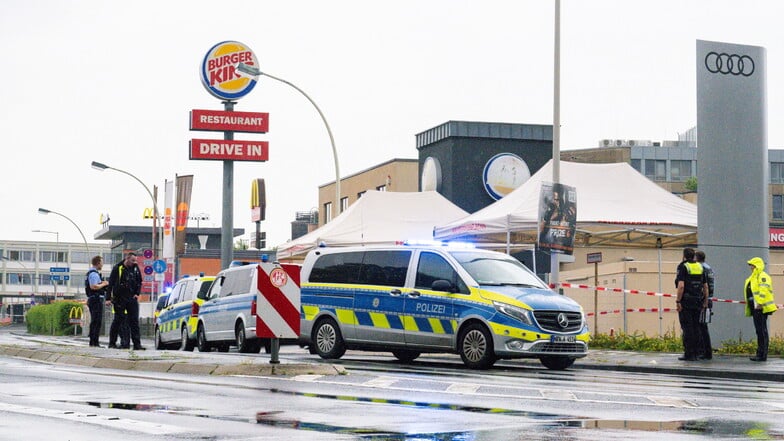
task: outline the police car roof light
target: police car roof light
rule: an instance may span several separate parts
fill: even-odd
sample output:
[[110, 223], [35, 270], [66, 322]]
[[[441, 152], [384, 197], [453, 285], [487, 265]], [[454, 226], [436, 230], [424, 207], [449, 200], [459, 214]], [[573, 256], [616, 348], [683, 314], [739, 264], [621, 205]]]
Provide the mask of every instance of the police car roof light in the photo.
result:
[[403, 245], [408, 246], [443, 246], [443, 241], [431, 240], [414, 239], [410, 239], [403, 242]]

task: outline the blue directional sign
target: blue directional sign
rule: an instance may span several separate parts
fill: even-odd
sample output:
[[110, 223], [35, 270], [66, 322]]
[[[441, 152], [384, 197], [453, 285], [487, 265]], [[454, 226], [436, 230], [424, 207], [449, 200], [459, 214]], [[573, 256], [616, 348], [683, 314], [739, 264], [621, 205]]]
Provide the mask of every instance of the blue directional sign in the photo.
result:
[[66, 267], [50, 267], [50, 273], [66, 273], [70, 272], [70, 268]]
[[152, 267], [156, 274], [157, 273], [162, 273], [166, 271], [166, 266], [167, 266], [165, 261], [161, 259], [160, 259], [153, 261]]
[[52, 281], [59, 281], [61, 280], [61, 276], [57, 275], [53, 275], [50, 277]]

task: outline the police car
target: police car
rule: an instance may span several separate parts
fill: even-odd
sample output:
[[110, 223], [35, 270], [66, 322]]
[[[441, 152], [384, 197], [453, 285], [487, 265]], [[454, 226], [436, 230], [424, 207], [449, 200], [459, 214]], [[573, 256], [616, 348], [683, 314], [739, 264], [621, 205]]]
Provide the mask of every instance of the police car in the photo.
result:
[[468, 247], [435, 245], [328, 248], [317, 248], [306, 255], [301, 274], [301, 321], [300, 342], [325, 359], [339, 359], [347, 349], [389, 351], [401, 361], [410, 362], [424, 352], [458, 353], [469, 368], [488, 369], [499, 359], [538, 358], [549, 369], [567, 369], [576, 359], [587, 355], [589, 332], [581, 305], [569, 298], [556, 293], [517, 260], [505, 254]]
[[162, 308], [156, 319], [155, 332], [155, 349], [176, 348], [187, 351], [192, 351], [196, 345], [197, 318], [199, 309], [204, 300], [207, 293], [215, 278], [214, 276], [205, 276], [201, 274], [197, 276], [185, 276], [177, 282], [168, 295]]

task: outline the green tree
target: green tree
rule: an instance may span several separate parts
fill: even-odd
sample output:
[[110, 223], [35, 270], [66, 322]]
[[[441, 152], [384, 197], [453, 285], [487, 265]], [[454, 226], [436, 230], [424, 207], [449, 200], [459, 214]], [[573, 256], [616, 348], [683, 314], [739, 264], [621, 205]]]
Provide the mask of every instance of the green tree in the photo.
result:
[[695, 176], [691, 176], [685, 183], [685, 187], [688, 191], [692, 191], [696, 192], [698, 189], [698, 184], [697, 179]]

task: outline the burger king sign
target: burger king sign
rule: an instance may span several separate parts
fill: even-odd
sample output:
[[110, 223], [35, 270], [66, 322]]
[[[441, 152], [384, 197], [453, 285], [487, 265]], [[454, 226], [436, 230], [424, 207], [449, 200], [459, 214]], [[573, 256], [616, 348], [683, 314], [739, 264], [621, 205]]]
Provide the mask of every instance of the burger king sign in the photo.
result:
[[251, 66], [258, 67], [258, 62], [254, 53], [245, 44], [235, 41], [223, 41], [213, 46], [207, 53], [201, 65], [201, 80], [206, 89], [214, 96], [222, 100], [235, 100], [243, 97], [255, 87], [257, 81], [251, 77], [237, 75], [235, 67], [241, 62]]

